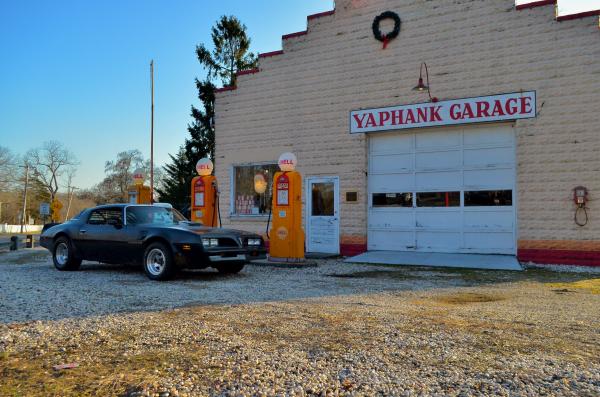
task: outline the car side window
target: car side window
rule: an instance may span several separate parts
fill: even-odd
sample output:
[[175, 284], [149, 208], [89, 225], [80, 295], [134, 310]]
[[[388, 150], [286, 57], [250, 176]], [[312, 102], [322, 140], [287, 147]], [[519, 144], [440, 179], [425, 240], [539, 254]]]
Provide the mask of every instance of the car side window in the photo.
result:
[[108, 209], [99, 209], [92, 211], [88, 219], [88, 224], [95, 225], [101, 225], [108, 224], [110, 220], [115, 220], [122, 224], [122, 210], [119, 208], [110, 208]]

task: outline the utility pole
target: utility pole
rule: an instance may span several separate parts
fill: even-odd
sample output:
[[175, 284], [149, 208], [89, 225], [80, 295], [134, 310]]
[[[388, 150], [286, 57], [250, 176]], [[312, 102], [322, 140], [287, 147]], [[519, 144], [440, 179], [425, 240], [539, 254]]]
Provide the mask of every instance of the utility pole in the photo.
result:
[[151, 91], [151, 133], [150, 164], [150, 200], [152, 204], [154, 202], [154, 198], [153, 194], [154, 190], [154, 184], [153, 150], [154, 123], [154, 64], [152, 59], [150, 63]]
[[20, 233], [23, 233], [24, 223], [25, 223], [26, 211], [27, 194], [28, 184], [28, 177], [29, 165], [27, 164], [25, 165], [26, 173], [25, 184], [23, 196], [23, 207], [22, 212], [20, 229]]
[[65, 217], [64, 220], [65, 223], [68, 219], [70, 208], [72, 201], [73, 196], [74, 194], [74, 190], [79, 188], [73, 187], [69, 188], [70, 192], [68, 204]]

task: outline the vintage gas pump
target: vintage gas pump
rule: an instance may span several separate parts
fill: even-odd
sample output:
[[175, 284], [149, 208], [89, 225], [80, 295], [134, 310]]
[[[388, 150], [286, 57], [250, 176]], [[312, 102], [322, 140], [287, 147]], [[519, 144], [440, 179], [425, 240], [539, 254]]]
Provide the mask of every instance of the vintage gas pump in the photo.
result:
[[207, 158], [203, 158], [197, 162], [196, 169], [199, 175], [193, 178], [191, 185], [191, 220], [194, 222], [199, 222], [206, 226], [217, 227], [218, 190], [216, 177], [212, 175], [213, 168], [213, 164], [211, 160]]
[[150, 187], [143, 185], [144, 177], [144, 172], [140, 169], [135, 170], [133, 175], [134, 185], [128, 187], [128, 203], [133, 204], [151, 204], [151, 198]]
[[291, 153], [285, 153], [280, 156], [278, 163], [281, 170], [274, 175], [273, 184], [274, 188], [272, 200], [272, 227], [269, 233], [270, 239], [270, 260], [292, 262], [299, 262], [304, 261], [304, 251], [305, 235], [302, 226], [302, 179], [300, 173], [295, 171], [297, 160], [295, 155]]

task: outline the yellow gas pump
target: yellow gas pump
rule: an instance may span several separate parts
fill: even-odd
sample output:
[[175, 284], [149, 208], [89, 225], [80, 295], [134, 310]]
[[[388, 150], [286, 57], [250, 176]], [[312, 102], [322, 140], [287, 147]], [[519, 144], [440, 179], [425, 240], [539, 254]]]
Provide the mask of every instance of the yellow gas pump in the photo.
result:
[[128, 187], [128, 203], [133, 204], [152, 204], [151, 195], [151, 191], [150, 187], [143, 185], [144, 177], [143, 171], [137, 168], [133, 175], [134, 185]]
[[293, 153], [285, 153], [280, 156], [278, 163], [281, 170], [273, 176], [274, 193], [272, 199], [272, 227], [269, 233], [269, 241], [270, 259], [275, 261], [298, 262], [304, 261], [304, 253], [305, 235], [302, 226], [302, 176], [294, 170], [298, 160]]
[[194, 177], [191, 184], [191, 220], [194, 222], [199, 222], [206, 226], [217, 227], [217, 221], [218, 191], [217, 180], [215, 176], [211, 175], [213, 170], [213, 164], [210, 159], [205, 158], [198, 161], [196, 168], [199, 176]]

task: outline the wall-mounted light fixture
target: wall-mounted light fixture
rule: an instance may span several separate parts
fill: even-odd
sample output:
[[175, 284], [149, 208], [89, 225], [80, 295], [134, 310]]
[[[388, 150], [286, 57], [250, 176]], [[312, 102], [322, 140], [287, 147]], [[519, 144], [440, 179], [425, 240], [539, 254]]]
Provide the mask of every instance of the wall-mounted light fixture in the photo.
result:
[[[417, 86], [414, 87], [413, 90], [421, 92], [423, 91], [427, 91], [431, 102], [438, 102], [438, 98], [436, 97], [432, 97], [430, 91], [430, 86], [427, 63], [423, 62], [422, 61], [420, 68], [420, 74]], [[424, 84], [423, 75], [423, 68], [425, 69], [425, 73], [426, 79], [427, 84]]]

